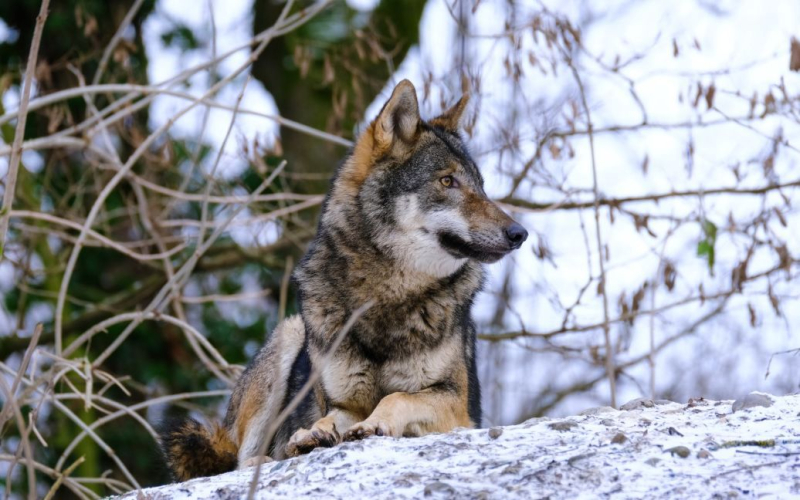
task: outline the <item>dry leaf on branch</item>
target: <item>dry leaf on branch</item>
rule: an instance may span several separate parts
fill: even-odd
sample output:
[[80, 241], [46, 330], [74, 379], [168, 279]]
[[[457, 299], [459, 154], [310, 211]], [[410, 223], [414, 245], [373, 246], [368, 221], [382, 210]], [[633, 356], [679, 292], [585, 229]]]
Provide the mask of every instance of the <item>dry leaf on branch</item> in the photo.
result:
[[790, 53], [790, 71], [800, 71], [800, 42], [793, 36], [791, 40]]

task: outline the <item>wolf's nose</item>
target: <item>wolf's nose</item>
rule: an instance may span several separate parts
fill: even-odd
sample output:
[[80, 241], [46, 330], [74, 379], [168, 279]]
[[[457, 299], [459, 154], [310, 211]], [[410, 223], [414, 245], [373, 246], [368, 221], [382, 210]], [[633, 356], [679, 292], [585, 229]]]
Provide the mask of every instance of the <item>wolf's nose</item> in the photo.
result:
[[512, 248], [519, 248], [522, 244], [528, 237], [528, 233], [523, 226], [515, 222], [513, 222], [510, 226], [505, 229], [505, 233], [508, 240]]

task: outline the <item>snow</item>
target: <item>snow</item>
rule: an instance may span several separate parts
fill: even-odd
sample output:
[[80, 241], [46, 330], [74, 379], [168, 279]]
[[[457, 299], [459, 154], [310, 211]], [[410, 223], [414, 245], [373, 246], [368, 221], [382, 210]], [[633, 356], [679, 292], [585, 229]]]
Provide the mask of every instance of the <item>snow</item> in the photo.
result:
[[[691, 400], [686, 404], [663, 401], [639, 400], [623, 406], [635, 409], [596, 408], [566, 419], [537, 418], [519, 425], [489, 429], [463, 430], [417, 438], [396, 439], [379, 437], [320, 450], [303, 457], [263, 465], [256, 498], [421, 498], [595, 498], [611, 496], [615, 498], [800, 498], [800, 394], [771, 398], [775, 404], [732, 412], [732, 401]], [[121, 498], [176, 499], [213, 499], [246, 498], [253, 468], [142, 491], [144, 497], [132, 492]], [[775, 446], [754, 446], [745, 442], [775, 440]]]

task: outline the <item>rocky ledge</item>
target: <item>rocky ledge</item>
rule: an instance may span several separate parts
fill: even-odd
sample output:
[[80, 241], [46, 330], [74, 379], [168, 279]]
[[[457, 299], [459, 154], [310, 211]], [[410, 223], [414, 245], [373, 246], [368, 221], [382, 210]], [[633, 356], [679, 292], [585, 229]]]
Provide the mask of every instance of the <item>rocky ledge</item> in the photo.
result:
[[[262, 465], [256, 498], [314, 498], [337, 499], [370, 498], [577, 498], [757, 498], [784, 498], [800, 496], [800, 394], [778, 397], [754, 392], [738, 401], [691, 400], [686, 404], [639, 398], [617, 409], [595, 408], [566, 419], [536, 418], [519, 425], [476, 430], [458, 430], [447, 434], [401, 439], [378, 437], [319, 450], [303, 457]], [[254, 468], [131, 493], [121, 498], [134, 499], [225, 499], [246, 498]]]

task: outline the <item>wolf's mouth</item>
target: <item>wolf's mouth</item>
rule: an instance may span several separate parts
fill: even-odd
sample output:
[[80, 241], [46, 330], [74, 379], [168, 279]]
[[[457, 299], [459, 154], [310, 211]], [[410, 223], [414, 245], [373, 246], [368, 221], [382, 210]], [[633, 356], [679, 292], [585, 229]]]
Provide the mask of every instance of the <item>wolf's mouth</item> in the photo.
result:
[[477, 260], [483, 263], [491, 263], [496, 262], [512, 250], [511, 248], [496, 248], [498, 247], [489, 248], [471, 243], [452, 233], [446, 232], [441, 232], [437, 234], [440, 245], [450, 254], [457, 258], [469, 258]]

